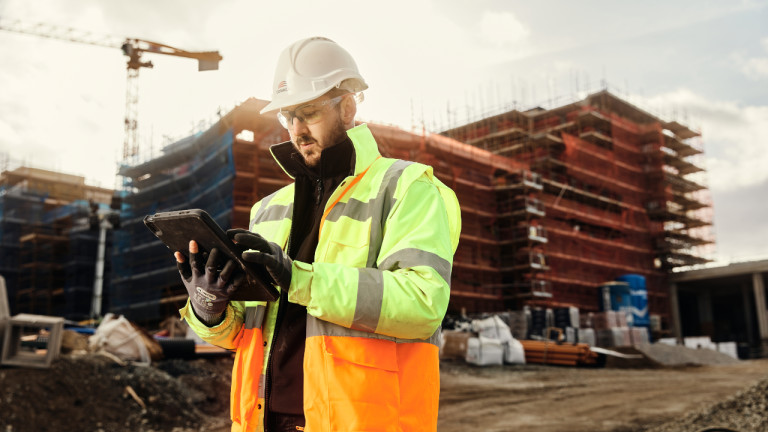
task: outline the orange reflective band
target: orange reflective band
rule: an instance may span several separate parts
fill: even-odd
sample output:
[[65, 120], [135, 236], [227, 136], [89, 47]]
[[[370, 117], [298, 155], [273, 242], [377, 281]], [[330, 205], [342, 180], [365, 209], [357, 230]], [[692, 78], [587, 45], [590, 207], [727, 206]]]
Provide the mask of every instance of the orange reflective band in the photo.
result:
[[[367, 172], [373, 164], [372, 162], [371, 165], [362, 172], [355, 177], [345, 188], [342, 192], [325, 211], [321, 219], [320, 227], [318, 232], [322, 232], [324, 222], [326, 218], [332, 209], [341, 199], [356, 183], [358, 183]], [[374, 162], [382, 157], [380, 154], [374, 161]]]

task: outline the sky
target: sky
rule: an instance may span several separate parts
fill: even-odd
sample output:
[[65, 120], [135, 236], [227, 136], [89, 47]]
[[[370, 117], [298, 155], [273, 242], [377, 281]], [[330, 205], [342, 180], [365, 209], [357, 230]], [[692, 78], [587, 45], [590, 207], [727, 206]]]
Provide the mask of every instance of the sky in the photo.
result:
[[[138, 123], [141, 158], [156, 156], [164, 145], [203, 129], [250, 96], [269, 100], [275, 63], [280, 51], [295, 40], [316, 35], [330, 37], [351, 52], [370, 87], [357, 113], [360, 120], [393, 125], [409, 130], [434, 132], [510, 108], [556, 107], [605, 88], [664, 120], [677, 120], [701, 132], [704, 154], [694, 161], [707, 169], [696, 180], [710, 185], [715, 246], [705, 252], [721, 263], [768, 257], [768, 29], [768, 0], [696, 0], [620, 2], [606, 0], [558, 1], [476, 0], [357, 2], [343, 0], [275, 2], [244, 0], [136, 0], [128, 3], [111, 0], [0, 0], [0, 24], [15, 20], [78, 29], [89, 34], [150, 40], [190, 51], [218, 51], [224, 56], [218, 71], [198, 72], [195, 60], [147, 54], [155, 68], [141, 70], [138, 79]], [[126, 103], [125, 58], [120, 50], [0, 31], [0, 163], [22, 164], [84, 176], [89, 184], [110, 188], [118, 186], [115, 174], [122, 157]]]

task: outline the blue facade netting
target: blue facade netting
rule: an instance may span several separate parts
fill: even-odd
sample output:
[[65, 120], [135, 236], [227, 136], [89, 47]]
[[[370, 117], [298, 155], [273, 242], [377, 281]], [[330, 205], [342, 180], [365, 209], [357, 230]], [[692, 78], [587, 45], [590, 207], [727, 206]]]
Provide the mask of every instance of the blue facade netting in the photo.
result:
[[186, 291], [181, 283], [175, 261], [170, 250], [147, 229], [143, 222], [145, 216], [159, 212], [196, 208], [202, 209], [209, 213], [223, 229], [230, 228], [234, 203], [233, 190], [235, 171], [232, 148], [234, 140], [233, 131], [227, 130], [220, 134], [213, 133], [209, 132], [185, 139], [166, 147], [164, 156], [148, 163], [145, 169], [130, 167], [131, 177], [126, 180], [127, 192], [123, 196], [120, 214], [121, 228], [115, 232], [112, 260], [113, 277], [111, 283], [109, 311], [126, 315], [131, 320], [144, 321], [164, 318], [168, 308], [178, 308], [182, 304], [169, 303], [166, 299], [185, 295]]
[[[68, 204], [54, 208], [43, 213], [41, 222], [45, 224], [50, 224], [57, 220], [59, 220], [67, 217], [80, 218], [88, 217], [90, 213], [90, 207], [91, 203], [85, 200], [76, 200]], [[100, 209], [105, 209], [109, 206], [100, 202], [98, 205]]]
[[[54, 205], [50, 193], [41, 189], [40, 184], [34, 188], [19, 184], [0, 186], [0, 272], [6, 279], [11, 313], [36, 313], [60, 316], [70, 319], [86, 318], [90, 311], [98, 233], [89, 229], [91, 203], [81, 199], [62, 205]], [[105, 267], [105, 284], [109, 281], [109, 263]], [[107, 204], [99, 204], [99, 208], [104, 209]]]
[[[76, 230], [72, 230], [68, 236], [69, 258], [64, 267], [65, 277], [63, 300], [60, 304], [56, 306], [61, 316], [67, 316], [77, 320], [84, 319], [89, 316], [93, 295], [94, 285], [96, 278], [96, 269], [94, 264], [99, 260], [98, 253], [99, 231], [81, 228]], [[108, 304], [108, 296], [111, 276], [111, 264], [109, 258], [105, 254], [102, 281], [102, 311], [104, 304]], [[105, 237], [105, 251], [110, 251], [112, 246], [112, 233], [108, 231]]]

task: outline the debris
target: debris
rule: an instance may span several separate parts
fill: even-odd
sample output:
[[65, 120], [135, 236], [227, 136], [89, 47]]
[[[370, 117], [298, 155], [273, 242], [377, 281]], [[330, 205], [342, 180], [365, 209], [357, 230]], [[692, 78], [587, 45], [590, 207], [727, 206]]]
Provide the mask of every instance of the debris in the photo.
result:
[[88, 336], [84, 335], [72, 330], [65, 329], [62, 333], [61, 349], [62, 353], [80, 352], [84, 352], [89, 349], [88, 344]]
[[96, 352], [96, 354], [104, 357], [108, 358], [116, 363], [121, 366], [126, 366], [128, 363], [120, 358], [109, 352], [104, 350], [101, 350]]
[[[148, 366], [132, 362], [122, 361], [124, 366], [115, 363], [116, 356], [103, 351], [98, 353], [64, 354], [54, 361], [49, 369], [12, 368], [0, 369], [0, 431], [11, 430], [15, 432], [28, 431], [82, 431], [137, 432], [228, 432], [232, 424], [229, 420], [229, 393], [233, 358], [157, 361]], [[126, 404], [134, 404], [141, 409], [126, 409]]]
[[146, 410], [146, 405], [142, 399], [138, 396], [134, 390], [130, 385], [126, 385], [125, 387], [125, 391], [140, 405], [143, 410]]
[[133, 361], [149, 365], [152, 360], [162, 359], [162, 349], [156, 341], [144, 331], [127, 320], [124, 316], [107, 313], [95, 332], [89, 339], [89, 345], [92, 351], [106, 351], [124, 360]]
[[768, 415], [768, 378], [764, 378], [754, 385], [730, 397], [726, 400], [700, 409], [687, 415], [682, 418], [648, 430], [647, 432], [663, 432], [696, 431], [715, 426], [723, 429], [705, 429], [709, 430], [724, 430], [731, 429], [737, 431], [753, 431], [760, 432], [768, 431], [768, 424], [765, 419]]

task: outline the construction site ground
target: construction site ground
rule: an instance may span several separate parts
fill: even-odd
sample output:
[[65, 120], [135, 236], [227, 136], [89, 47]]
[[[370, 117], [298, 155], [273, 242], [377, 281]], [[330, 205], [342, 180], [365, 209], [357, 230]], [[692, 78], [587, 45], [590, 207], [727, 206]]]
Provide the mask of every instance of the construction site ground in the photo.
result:
[[[438, 425], [439, 432], [478, 431], [525, 431], [548, 432], [571, 431], [697, 431], [713, 422], [735, 421], [729, 425], [739, 431], [767, 431], [768, 425], [753, 422], [768, 418], [768, 359], [723, 362], [718, 359], [694, 366], [661, 366], [657, 363], [639, 362], [633, 368], [609, 366], [597, 368], [533, 365], [475, 366], [459, 361], [444, 361], [441, 365], [441, 398]], [[221, 432], [229, 430], [228, 404], [232, 357], [185, 360], [178, 359], [158, 361], [149, 366], [122, 364], [107, 356], [89, 353], [82, 355], [63, 355], [47, 369], [0, 367], [0, 432], [44, 431], [128, 431], [183, 432], [200, 431]]]

